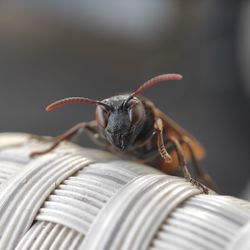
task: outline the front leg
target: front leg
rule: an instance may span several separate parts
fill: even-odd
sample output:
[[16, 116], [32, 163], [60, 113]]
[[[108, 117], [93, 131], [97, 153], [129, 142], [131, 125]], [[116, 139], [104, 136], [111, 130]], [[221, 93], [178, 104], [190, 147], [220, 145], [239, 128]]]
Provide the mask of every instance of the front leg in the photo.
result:
[[62, 141], [70, 139], [72, 136], [79, 132], [81, 132], [87, 129], [89, 123], [82, 122], [77, 124], [61, 135], [55, 138], [52, 145], [48, 148], [44, 150], [33, 152], [30, 155], [30, 157], [33, 157], [45, 154], [50, 152], [58, 146]]
[[167, 162], [170, 163], [172, 159], [170, 155], [167, 151], [165, 146], [163, 134], [163, 123], [162, 119], [158, 118], [155, 120], [154, 127], [155, 131], [153, 132], [157, 134], [157, 145], [160, 156]]

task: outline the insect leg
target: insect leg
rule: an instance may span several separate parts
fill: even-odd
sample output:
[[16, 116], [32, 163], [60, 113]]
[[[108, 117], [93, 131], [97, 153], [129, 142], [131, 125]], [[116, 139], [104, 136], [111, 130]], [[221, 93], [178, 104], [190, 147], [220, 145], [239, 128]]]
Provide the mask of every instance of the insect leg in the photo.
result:
[[214, 190], [218, 190], [218, 189], [216, 185], [210, 176], [202, 167], [199, 163], [194, 153], [194, 151], [190, 142], [189, 138], [188, 138], [184, 136], [184, 137], [181, 138], [180, 143], [186, 145], [189, 151], [191, 158], [192, 164], [193, 166], [198, 179], [202, 181], [207, 184], [210, 188]]
[[179, 163], [183, 173], [184, 177], [193, 184], [197, 186], [200, 190], [201, 189], [203, 193], [208, 194], [208, 188], [204, 185], [202, 184], [198, 181], [192, 178], [192, 177], [187, 167], [186, 159], [185, 158], [180, 144], [178, 140], [174, 138], [169, 138], [169, 139], [173, 144], [175, 148]]
[[157, 118], [155, 122], [154, 127], [155, 131], [154, 131], [157, 135], [157, 145], [160, 156], [167, 162], [171, 162], [171, 157], [169, 153], [167, 151], [164, 143], [163, 132], [163, 124], [162, 119], [158, 118]]
[[52, 145], [47, 149], [40, 151], [34, 152], [30, 154], [30, 157], [33, 157], [45, 154], [50, 152], [54, 149], [63, 141], [69, 139], [78, 132], [85, 129], [87, 125], [87, 123], [79, 123], [77, 124], [61, 135], [55, 138]]

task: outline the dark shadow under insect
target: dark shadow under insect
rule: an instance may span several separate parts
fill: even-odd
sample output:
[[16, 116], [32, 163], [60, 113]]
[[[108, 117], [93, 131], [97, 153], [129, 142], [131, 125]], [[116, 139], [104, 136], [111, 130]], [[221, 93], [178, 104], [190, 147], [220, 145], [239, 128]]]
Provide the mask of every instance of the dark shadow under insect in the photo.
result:
[[[190, 134], [161, 111], [149, 100], [139, 95], [146, 89], [160, 82], [171, 80], [181, 80], [182, 76], [178, 74], [164, 74], [155, 77], [146, 82], [134, 92], [130, 94], [119, 95], [108, 98], [101, 101], [82, 97], [72, 97], [59, 100], [48, 106], [45, 110], [50, 111], [63, 105], [76, 103], [96, 105], [96, 119], [92, 121], [79, 123], [61, 135], [53, 139], [53, 145], [45, 150], [38, 152], [32, 152], [32, 157], [48, 153], [58, 146], [61, 141], [67, 140], [80, 131], [86, 132], [94, 142], [109, 151], [127, 155], [134, 159], [157, 168], [168, 174], [174, 173], [181, 170], [185, 178], [192, 183], [200, 188], [204, 193], [208, 193], [208, 189], [205, 185], [213, 189], [217, 188], [210, 177], [197, 162], [204, 157], [205, 151], [199, 142]], [[192, 178], [187, 166], [188, 162], [192, 162], [197, 178], [196, 180]]]

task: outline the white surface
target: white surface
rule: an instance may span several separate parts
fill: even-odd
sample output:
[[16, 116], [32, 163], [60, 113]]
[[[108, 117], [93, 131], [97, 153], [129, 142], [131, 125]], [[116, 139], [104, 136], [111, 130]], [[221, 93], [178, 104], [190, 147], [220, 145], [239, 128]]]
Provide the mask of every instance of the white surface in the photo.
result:
[[[200, 194], [200, 190], [182, 178], [166, 175], [153, 168], [131, 162], [118, 160], [108, 153], [92, 150], [86, 150], [69, 143], [65, 143], [58, 149], [52, 153], [33, 159], [28, 157], [30, 152], [40, 147], [38, 142], [33, 139], [23, 140], [23, 144], [14, 144], [12, 135], [10, 148], [5, 146], [0, 149], [0, 176], [4, 176], [0, 186], [0, 249], [10, 250], [15, 249], [21, 250], [36, 249], [72, 250], [81, 249], [149, 249], [154, 250], [197, 249], [231, 249], [248, 249], [250, 245], [249, 239], [250, 206], [248, 202], [228, 196], [210, 195]], [[4, 134], [5, 139], [9, 136]]]

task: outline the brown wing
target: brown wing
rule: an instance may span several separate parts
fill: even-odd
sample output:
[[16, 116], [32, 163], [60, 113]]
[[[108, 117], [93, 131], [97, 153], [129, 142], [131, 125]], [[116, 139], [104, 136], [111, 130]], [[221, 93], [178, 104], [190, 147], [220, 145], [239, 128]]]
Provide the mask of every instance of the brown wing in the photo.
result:
[[205, 150], [198, 140], [193, 137], [192, 135], [166, 115], [161, 111], [159, 109], [155, 108], [155, 115], [163, 120], [164, 124], [164, 128], [167, 134], [167, 137], [174, 137], [178, 139], [180, 139], [184, 137], [187, 137], [189, 140], [191, 146], [195, 155], [195, 156], [198, 160], [202, 159], [205, 155]]
[[[198, 160], [202, 159], [205, 155], [205, 150], [201, 144], [189, 133], [179, 125], [157, 108], [154, 108], [154, 112], [156, 117], [160, 117], [163, 121], [164, 125], [164, 131], [167, 138], [172, 137], [176, 138], [177, 139], [181, 139], [184, 137], [188, 138], [189, 143], [191, 147], [196, 159]], [[179, 164], [177, 159], [177, 155], [173, 152], [171, 153], [170, 153], [172, 157], [172, 162], [170, 163], [166, 163], [162, 162], [161, 167], [163, 169], [167, 172], [176, 170], [178, 168]], [[187, 145], [183, 144], [181, 145], [182, 147], [183, 153], [187, 161], [190, 161], [190, 151]]]

